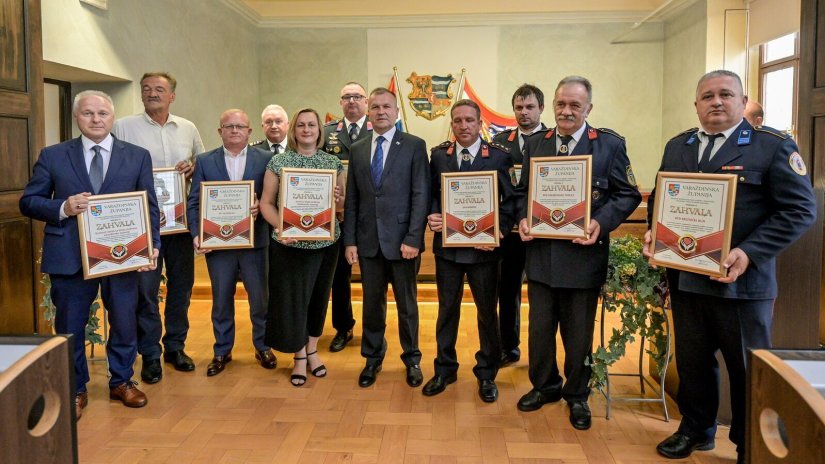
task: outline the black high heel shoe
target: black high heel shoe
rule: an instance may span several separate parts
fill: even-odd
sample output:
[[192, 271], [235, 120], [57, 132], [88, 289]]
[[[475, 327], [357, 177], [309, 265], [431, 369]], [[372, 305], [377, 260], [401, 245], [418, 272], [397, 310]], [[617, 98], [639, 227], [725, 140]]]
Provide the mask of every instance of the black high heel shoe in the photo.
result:
[[[306, 375], [295, 374], [293, 368], [293, 373], [291, 376], [291, 384], [296, 387], [301, 387], [306, 383], [307, 379]], [[307, 361], [307, 357], [293, 357], [294, 361], [297, 367], [297, 362], [302, 361]], [[306, 373], [306, 367], [304, 371]]]
[[[311, 370], [312, 375], [316, 377], [325, 377], [327, 374], [327, 370], [324, 364], [322, 364], [317, 367]], [[307, 353], [307, 357], [318, 354], [317, 350], [311, 353]], [[309, 361], [307, 361], [308, 365], [309, 368]]]

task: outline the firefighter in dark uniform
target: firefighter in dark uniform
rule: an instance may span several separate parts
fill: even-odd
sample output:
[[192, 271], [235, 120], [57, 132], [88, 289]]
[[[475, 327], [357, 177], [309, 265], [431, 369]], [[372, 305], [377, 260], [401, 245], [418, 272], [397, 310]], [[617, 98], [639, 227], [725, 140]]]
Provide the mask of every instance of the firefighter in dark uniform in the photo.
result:
[[[626, 151], [624, 139], [611, 130], [594, 128], [585, 122], [591, 108], [592, 86], [586, 78], [571, 75], [561, 80], [556, 89], [553, 104], [556, 127], [532, 135], [529, 140], [519, 190], [528, 191], [530, 157], [592, 154], [591, 220], [586, 229], [589, 239], [536, 239], [529, 235], [526, 197], [521, 203], [519, 232], [527, 243], [526, 262], [529, 305], [529, 375], [533, 388], [518, 401], [518, 409], [532, 412], [547, 403], [565, 399], [570, 409], [570, 422], [576, 429], [585, 430], [591, 426], [591, 415], [587, 402], [590, 391], [591, 368], [584, 363], [591, 356], [596, 308], [600, 290], [606, 279], [609, 249], [609, 233], [620, 225], [638, 206], [641, 199]], [[565, 355], [563, 383], [556, 362], [556, 333], [559, 328], [561, 332]]]
[[[743, 116], [746, 102], [741, 81], [736, 74], [728, 71], [713, 71], [703, 76], [698, 82], [695, 105], [701, 128], [688, 130], [670, 140], [665, 148], [660, 171], [736, 174], [738, 178], [736, 193], [730, 252], [723, 264], [727, 269], [727, 278], [713, 278], [685, 271], [667, 270], [676, 343], [675, 352], [680, 383], [676, 402], [683, 417], [677, 432], [657, 445], [658, 454], [675, 459], [687, 458], [694, 450], [708, 450], [714, 448], [719, 392], [718, 364], [714, 353], [721, 351], [729, 374], [732, 411], [731, 441], [737, 445], [738, 462], [745, 462], [746, 350], [770, 347], [773, 304], [777, 295], [776, 256], [806, 231], [815, 220], [816, 208], [812, 187], [805, 164], [794, 141], [786, 135], [768, 127], [754, 128]], [[653, 211], [655, 192], [650, 195], [649, 211]], [[650, 235], [648, 231], [646, 241], [649, 246]], [[645, 255], [651, 256], [646, 246]]]
[[[478, 393], [483, 402], [494, 402], [499, 397], [495, 382], [501, 350], [499, 341], [496, 308], [501, 249], [494, 247], [442, 247], [442, 232], [443, 222], [441, 204], [442, 183], [441, 174], [447, 172], [466, 172], [497, 171], [498, 181], [500, 238], [504, 231], [509, 231], [514, 226], [518, 205], [518, 197], [511, 180], [513, 163], [504, 146], [483, 141], [479, 132], [481, 127], [480, 108], [471, 100], [458, 100], [451, 109], [451, 124], [456, 141], [443, 143], [432, 150], [430, 165], [432, 199], [428, 225], [435, 232], [433, 244], [436, 266], [436, 277], [439, 305], [436, 328], [437, 356], [435, 360], [435, 375], [423, 388], [422, 393], [428, 397], [443, 392], [447, 385], [457, 380], [458, 362], [455, 348], [458, 332], [465, 275], [476, 303], [480, 350], [475, 354], [476, 364], [473, 371], [478, 380]], [[494, 224], [482, 225], [480, 220], [469, 230], [464, 225], [464, 231], [470, 233], [486, 230]]]
[[[522, 286], [524, 278], [525, 246], [516, 230], [503, 231], [504, 237], [501, 243], [501, 252], [502, 258], [499, 285], [499, 327], [501, 346], [499, 368], [520, 360], [520, 313]], [[519, 127], [496, 134], [493, 141], [507, 148], [514, 164], [520, 166], [523, 161], [523, 153], [527, 148], [526, 139], [535, 132], [547, 128], [539, 121], [544, 108], [544, 93], [538, 88], [529, 84], [523, 84], [514, 92], [511, 103]], [[512, 179], [514, 185], [518, 184], [517, 176], [521, 171], [516, 169]]]
[[[324, 145], [322, 150], [335, 156], [344, 161], [348, 161], [350, 157], [350, 148], [352, 144], [359, 140], [372, 137], [372, 125], [367, 119], [366, 113], [367, 105], [366, 90], [356, 82], [348, 82], [342, 89], [340, 93], [340, 103], [344, 116], [341, 120], [332, 121], [324, 125]], [[355, 323], [351, 301], [351, 283], [352, 267], [346, 260], [342, 242], [332, 286], [332, 326], [337, 331], [330, 344], [330, 352], [342, 351], [353, 337], [353, 328]]]

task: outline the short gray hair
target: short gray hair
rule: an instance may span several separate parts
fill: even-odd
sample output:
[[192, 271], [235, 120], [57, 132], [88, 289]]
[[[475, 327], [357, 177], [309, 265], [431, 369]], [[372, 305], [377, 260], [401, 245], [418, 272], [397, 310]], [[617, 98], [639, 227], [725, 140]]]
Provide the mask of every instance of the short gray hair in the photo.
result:
[[729, 77], [733, 79], [737, 84], [740, 95], [744, 95], [744, 90], [743, 85], [741, 79], [737, 73], [727, 70], [715, 70], [707, 73], [702, 76], [699, 80], [697, 84], [696, 91], [697, 98], [698, 96], [699, 87], [707, 80], [714, 78], [723, 77]]
[[288, 120], [288, 115], [284, 108], [282, 106], [275, 104], [271, 104], [266, 106], [263, 110], [261, 114], [261, 119], [263, 119], [265, 114], [268, 112], [273, 111], [279, 111], [284, 113]]
[[592, 86], [590, 82], [587, 78], [580, 76], [576, 75], [572, 75], [564, 78], [559, 82], [555, 90], [556, 93], [562, 86], [570, 84], [577, 84], [582, 85], [586, 89], [588, 96], [588, 103], [592, 103]]
[[112, 107], [113, 112], [114, 110], [114, 104], [112, 99], [109, 95], [104, 92], [96, 90], [86, 90], [78, 93], [74, 98], [72, 108], [72, 114], [76, 115], [80, 100], [86, 97], [92, 96], [96, 96], [102, 98], [108, 102]]

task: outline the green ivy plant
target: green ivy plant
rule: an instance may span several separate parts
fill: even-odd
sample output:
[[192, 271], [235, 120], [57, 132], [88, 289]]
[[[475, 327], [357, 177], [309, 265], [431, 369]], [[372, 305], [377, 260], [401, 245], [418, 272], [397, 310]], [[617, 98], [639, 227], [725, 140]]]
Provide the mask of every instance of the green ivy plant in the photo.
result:
[[661, 376], [667, 350], [667, 335], [665, 331], [665, 313], [654, 309], [663, 307], [666, 290], [665, 276], [663, 268], [653, 269], [642, 254], [643, 244], [639, 238], [629, 235], [623, 237], [611, 239], [607, 280], [604, 287], [604, 305], [606, 310], [620, 315], [621, 326], [613, 329], [606, 346], [597, 348], [588, 362], [592, 369], [590, 384], [592, 388], [602, 389], [607, 385], [608, 368], [625, 355], [627, 343], [634, 343], [636, 335], [646, 338], [650, 341], [650, 347], [645, 350], [652, 358]]

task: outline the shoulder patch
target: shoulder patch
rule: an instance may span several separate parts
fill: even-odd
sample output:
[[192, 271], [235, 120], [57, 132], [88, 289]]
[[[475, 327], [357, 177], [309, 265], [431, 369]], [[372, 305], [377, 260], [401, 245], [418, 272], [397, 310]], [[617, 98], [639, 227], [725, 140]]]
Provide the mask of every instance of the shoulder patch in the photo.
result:
[[770, 134], [784, 140], [789, 138], [789, 135], [783, 132], [777, 130], [773, 128], [765, 126], [761, 126], [759, 127], [755, 127], [752, 129], [756, 132], [760, 132]]
[[249, 145], [252, 146], [260, 144], [264, 142], [264, 140], [257, 140], [253, 142], [250, 142]]
[[616, 132], [611, 129], [607, 128], [596, 128], [597, 131], [604, 133], [612, 135], [622, 140], [625, 140], [625, 138]]
[[684, 135], [686, 135], [698, 132], [699, 129], [696, 127], [689, 129], [682, 132], [671, 138], [670, 140], [673, 140]]
[[789, 163], [791, 167], [798, 175], [803, 176], [807, 175], [807, 169], [804, 161], [801, 156], [798, 152], [794, 151], [789, 158]]
[[505, 153], [509, 153], [510, 149], [507, 147], [499, 143], [495, 142], [490, 142], [489, 144], [490, 146], [505, 152]]
[[431, 152], [433, 152], [439, 149], [445, 149], [451, 146], [453, 142], [449, 141], [445, 141], [445, 142], [431, 148]]

